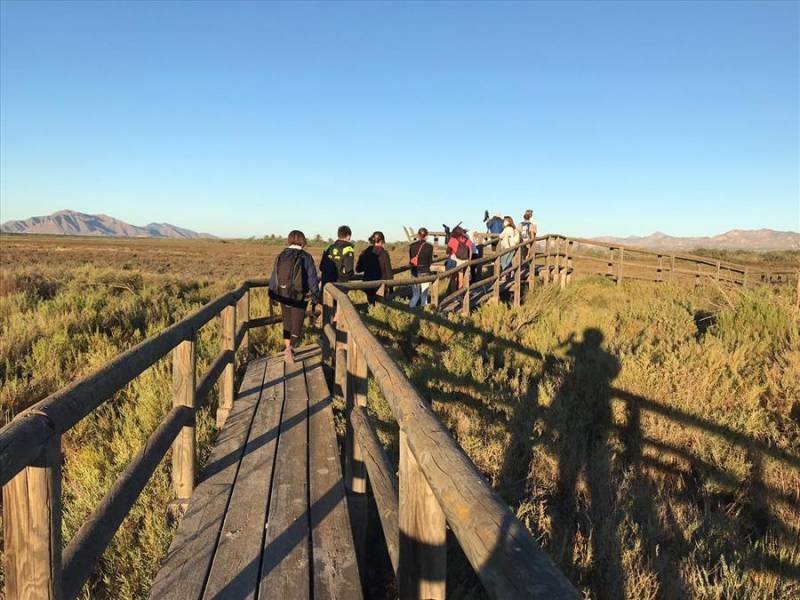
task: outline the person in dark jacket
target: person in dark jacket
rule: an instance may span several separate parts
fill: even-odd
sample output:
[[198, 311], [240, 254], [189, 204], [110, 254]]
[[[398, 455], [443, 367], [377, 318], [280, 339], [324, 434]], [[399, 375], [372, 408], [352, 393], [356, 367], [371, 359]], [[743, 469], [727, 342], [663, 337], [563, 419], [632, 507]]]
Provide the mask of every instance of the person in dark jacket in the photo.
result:
[[[390, 258], [388, 253], [384, 247], [385, 239], [383, 232], [375, 231], [369, 239], [371, 245], [362, 252], [359, 257], [356, 266], [356, 272], [364, 274], [364, 281], [388, 280], [393, 278], [392, 268]], [[374, 288], [365, 290], [369, 303], [374, 305], [378, 293], [378, 289]]]
[[340, 281], [345, 282], [352, 278], [354, 271], [354, 255], [355, 251], [353, 243], [350, 241], [352, 233], [350, 227], [343, 225], [338, 228], [337, 235], [337, 241], [330, 245], [324, 252], [320, 263], [321, 279], [321, 288], [327, 283]]
[[317, 273], [313, 259], [304, 249], [307, 243], [304, 233], [298, 230], [293, 230], [288, 234], [287, 247], [276, 258], [269, 284], [269, 294], [271, 301], [280, 303], [283, 323], [283, 336], [285, 347], [284, 356], [287, 364], [294, 363], [294, 352], [302, 337], [303, 324], [309, 300], [316, 301], [319, 295]]
[[[409, 247], [409, 264], [411, 267], [411, 276], [416, 277], [425, 276], [431, 274], [431, 265], [433, 261], [433, 246], [427, 242], [428, 231], [424, 226], [418, 230], [417, 238]], [[423, 307], [428, 304], [428, 293], [431, 283], [426, 283], [416, 284], [412, 286], [412, 297], [410, 303], [411, 309], [419, 306]]]

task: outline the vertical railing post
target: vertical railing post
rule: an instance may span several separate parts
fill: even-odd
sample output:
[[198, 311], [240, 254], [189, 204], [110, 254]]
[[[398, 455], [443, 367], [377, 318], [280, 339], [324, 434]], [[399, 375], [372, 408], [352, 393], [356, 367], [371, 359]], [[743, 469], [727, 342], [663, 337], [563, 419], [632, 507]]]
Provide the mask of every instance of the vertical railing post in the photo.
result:
[[412, 452], [405, 433], [401, 426], [400, 435], [399, 481], [399, 543], [398, 587], [400, 600], [435, 599], [444, 599], [446, 592], [446, 522], [445, 517]]
[[250, 337], [248, 328], [250, 317], [250, 289], [248, 285], [236, 306], [236, 315], [239, 322], [245, 326], [242, 342], [239, 351], [239, 355], [244, 358], [245, 363], [250, 359]]
[[717, 259], [717, 263], [716, 267], [717, 267], [716, 271], [716, 275], [715, 277], [716, 281], [720, 281], [721, 261]]
[[574, 243], [572, 239], [567, 242], [566, 270], [566, 284], [568, 285], [572, 282], [573, 264], [573, 259]]
[[347, 345], [348, 334], [346, 330], [346, 325], [340, 307], [337, 302], [336, 313], [336, 338], [334, 352], [334, 395], [344, 400], [347, 398]]
[[431, 304], [434, 310], [437, 311], [439, 306], [440, 286], [440, 279], [437, 274], [437, 278], [430, 284], [430, 292]]
[[551, 253], [551, 239], [549, 235], [545, 240], [545, 249], [542, 272], [542, 281], [543, 285], [549, 284], [550, 280], [550, 271]]
[[663, 280], [663, 257], [660, 253], [657, 257], [658, 259], [658, 263], [656, 277], [656, 281], [658, 282], [662, 282]]
[[56, 434], [44, 447], [38, 459], [23, 469], [3, 487], [4, 566], [5, 570], [5, 598], [18, 600], [62, 600], [61, 537], [61, 459], [60, 436]]
[[529, 289], [533, 289], [536, 284], [536, 241], [532, 239], [528, 247], [527, 255], [529, 259], [528, 283]]
[[501, 256], [499, 255], [495, 258], [493, 267], [494, 273], [493, 294], [493, 298], [494, 302], [499, 302], [500, 298], [501, 274]]
[[[173, 488], [176, 498], [175, 504], [181, 509], [185, 509], [192, 494], [195, 480], [196, 458], [195, 416], [194, 414], [182, 428], [172, 445], [172, 470]], [[185, 406], [195, 409], [196, 364], [195, 343], [194, 337], [181, 343], [172, 351], [173, 371], [173, 407]]]
[[567, 283], [567, 267], [568, 263], [567, 256], [567, 239], [562, 237], [563, 238], [559, 238], [559, 282], [561, 290], [565, 288]]
[[466, 316], [470, 315], [470, 301], [471, 279], [471, 268], [467, 265], [464, 272], [463, 281], [464, 293], [462, 301], [462, 314]]
[[320, 342], [323, 354], [323, 360], [330, 363], [332, 365], [334, 348], [331, 347], [325, 332], [327, 325], [332, 325], [333, 317], [333, 298], [326, 285], [323, 289], [322, 318], [322, 333]]
[[607, 271], [606, 275], [608, 279], [613, 280], [614, 278], [614, 268], [615, 264], [614, 257], [614, 253], [615, 247], [609, 247], [608, 252]]
[[700, 284], [701, 276], [701, 263], [697, 261], [697, 272], [695, 276], [695, 286], [697, 286]]
[[624, 261], [624, 248], [619, 248], [619, 261], [617, 267], [617, 285], [621, 284], [623, 279]]
[[225, 306], [222, 312], [222, 350], [228, 353], [229, 359], [223, 371], [219, 384], [219, 395], [216, 422], [218, 429], [223, 427], [232, 409], [234, 398], [235, 357], [234, 353], [235, 345], [235, 335], [236, 309], [235, 305]]
[[354, 406], [366, 407], [367, 403], [368, 379], [367, 364], [365, 358], [358, 348], [355, 340], [352, 335], [348, 335], [347, 349], [346, 418], [345, 457], [345, 485], [348, 492], [348, 502], [355, 546], [362, 573], [366, 567], [365, 561], [367, 520], [367, 476], [361, 447], [356, 441], [352, 425], [351, 414]]
[[521, 304], [522, 291], [521, 286], [521, 265], [522, 267], [521, 258], [521, 248], [518, 248], [512, 258], [512, 266], [514, 269], [514, 293], [513, 302], [515, 307], [519, 307]]

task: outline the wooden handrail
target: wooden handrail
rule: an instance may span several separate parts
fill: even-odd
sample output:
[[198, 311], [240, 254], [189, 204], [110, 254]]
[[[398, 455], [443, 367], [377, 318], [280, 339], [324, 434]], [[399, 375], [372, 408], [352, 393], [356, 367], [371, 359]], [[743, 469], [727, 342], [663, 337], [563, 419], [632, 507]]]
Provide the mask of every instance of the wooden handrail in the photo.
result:
[[[280, 317], [249, 320], [249, 291], [267, 285], [266, 281], [254, 280], [216, 298], [180, 321], [122, 353], [96, 371], [56, 392], [22, 412], [0, 430], [0, 481], [8, 511], [4, 522], [7, 565], [6, 597], [33, 598], [44, 597], [72, 599], [78, 595], [94, 564], [105, 549], [171, 445], [173, 449], [173, 484], [179, 501], [186, 502], [194, 486], [196, 456], [194, 424], [196, 410], [225, 370], [232, 379], [236, 353], [242, 344], [249, 345], [248, 332], [251, 328], [280, 322]], [[173, 355], [174, 406], [123, 471], [62, 553], [60, 535], [61, 435], [152, 365], [171, 351]], [[196, 381], [195, 342], [197, 331], [216, 316], [223, 316], [223, 347], [203, 377]], [[238, 304], [246, 313], [237, 328], [235, 313]], [[227, 381], [225, 386], [228, 396], [233, 381]]]
[[[576, 590], [550, 559], [536, 544], [527, 530], [487, 484], [474, 465], [409, 381], [381, 344], [368, 329], [345, 292], [334, 286], [327, 286], [325, 290], [330, 302], [336, 303], [336, 326], [345, 329], [348, 340], [353, 339], [366, 360], [369, 371], [376, 380], [398, 423], [416, 463], [422, 472], [462, 549], [488, 592], [495, 598], [578, 598]], [[403, 547], [401, 543], [399, 571], [403, 572]], [[336, 361], [336, 370], [346, 355], [344, 349]]]

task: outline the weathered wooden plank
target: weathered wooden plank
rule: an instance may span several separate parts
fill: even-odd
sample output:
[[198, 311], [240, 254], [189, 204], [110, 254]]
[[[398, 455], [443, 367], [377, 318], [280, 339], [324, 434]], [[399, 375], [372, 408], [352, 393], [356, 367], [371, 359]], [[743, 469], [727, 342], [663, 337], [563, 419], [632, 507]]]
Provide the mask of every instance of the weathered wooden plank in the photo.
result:
[[154, 582], [150, 595], [151, 599], [182, 600], [200, 598], [210, 569], [223, 521], [264, 380], [267, 359], [259, 359], [250, 362], [240, 387], [239, 394], [224, 429], [220, 433], [189, 505]]
[[313, 563], [314, 599], [358, 599], [362, 597], [359, 574], [338, 453], [331, 399], [319, 359], [306, 361], [306, 375], [309, 397], [309, 491]]
[[435, 496], [427, 482], [409, 446], [405, 432], [401, 429], [400, 433], [399, 518], [399, 543], [398, 584], [400, 599], [405, 600], [434, 599], [443, 600], [446, 596], [446, 525], [445, 516]]
[[388, 552], [395, 573], [397, 575], [399, 550], [398, 515], [399, 511], [398, 506], [398, 479], [369, 421], [365, 408], [355, 405], [351, 414], [351, 419], [356, 439], [362, 450], [365, 465], [368, 472], [370, 484], [383, 530]]
[[[172, 458], [172, 467], [173, 489], [178, 502], [188, 502], [194, 488], [196, 468], [196, 445], [194, 412], [186, 422], [185, 422], [173, 443]], [[195, 405], [195, 384], [196, 364], [195, 343], [193, 339], [180, 343], [173, 351], [173, 407], [187, 407], [194, 411]]]
[[192, 409], [185, 406], [175, 406], [148, 439], [144, 446], [131, 461], [96, 508], [73, 537], [63, 554], [63, 580], [64, 598], [75, 598], [90, 575], [94, 564], [102, 554], [134, 504], [185, 422], [193, 417]]
[[182, 320], [124, 352], [89, 375], [70, 384], [29, 408], [0, 430], [0, 484], [4, 484], [21, 469], [37, 458], [44, 443], [53, 436], [69, 429], [112, 395], [121, 389], [184, 340], [190, 339], [198, 329], [219, 313], [222, 308], [237, 301], [247, 288], [244, 284], [232, 292], [223, 295], [205, 305]]
[[266, 369], [265, 383], [275, 382], [262, 390], [236, 480], [204, 594], [206, 598], [236, 598], [242, 600], [255, 598], [258, 583], [264, 531], [266, 521], [273, 469], [284, 396], [284, 364], [280, 358], [271, 358]]
[[236, 306], [226, 306], [221, 315], [222, 350], [227, 352], [231, 359], [225, 366], [220, 380], [218, 404], [216, 419], [217, 428], [222, 428], [232, 408], [235, 392], [234, 388], [236, 336]]
[[17, 600], [62, 600], [61, 579], [61, 455], [59, 438], [52, 438], [45, 450], [34, 462], [16, 475], [3, 489], [5, 597]]
[[402, 430], [406, 432], [408, 444], [412, 453], [441, 507], [466, 556], [491, 596], [497, 598], [578, 598], [576, 590], [545, 553], [538, 547], [525, 527], [491, 489], [465, 454], [377, 339], [369, 331], [355, 308], [342, 291], [334, 288], [332, 292], [339, 308], [339, 316], [346, 321], [348, 335], [355, 336], [367, 360], [370, 372], [378, 383]]
[[308, 399], [302, 362], [298, 361], [286, 367], [285, 399], [276, 459], [262, 561], [258, 598], [309, 598], [310, 592], [308, 485], [307, 476], [308, 431], [307, 426]]

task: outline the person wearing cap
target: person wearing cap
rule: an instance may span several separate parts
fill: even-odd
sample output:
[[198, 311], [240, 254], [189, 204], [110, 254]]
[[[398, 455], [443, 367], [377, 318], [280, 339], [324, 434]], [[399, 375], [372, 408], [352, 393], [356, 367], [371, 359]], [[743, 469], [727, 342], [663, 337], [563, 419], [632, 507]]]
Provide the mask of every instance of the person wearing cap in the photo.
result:
[[[454, 262], [454, 266], [458, 267], [471, 259], [473, 252], [473, 242], [469, 238], [465, 229], [460, 226], [457, 226], [452, 230], [450, 239], [447, 245], [447, 256]], [[449, 289], [455, 287], [459, 289], [463, 286], [464, 274], [463, 270], [457, 274], [457, 279], [451, 279], [451, 284]]]
[[[364, 281], [369, 281], [388, 280], [393, 278], [392, 268], [389, 254], [384, 247], [385, 241], [385, 235], [380, 231], [376, 231], [369, 237], [370, 246], [365, 249], [359, 256], [356, 266], [356, 272], [363, 273], [363, 277]], [[377, 288], [365, 289], [369, 304], [374, 305], [379, 291]]]
[[[417, 240], [410, 244], [409, 249], [409, 262], [412, 277], [422, 277], [430, 274], [433, 260], [433, 246], [427, 242], [428, 230], [424, 227], [420, 227], [417, 233]], [[427, 282], [412, 285], [412, 296], [409, 307], [414, 308], [418, 306], [423, 307], [428, 304], [428, 293], [431, 283]]]
[[[531, 209], [527, 209], [524, 214], [523, 217], [518, 226], [518, 230], [522, 242], [527, 242], [535, 238], [537, 234], [537, 224], [533, 217], [533, 212]], [[529, 248], [526, 246], [521, 249], [522, 260], [525, 260]]]

